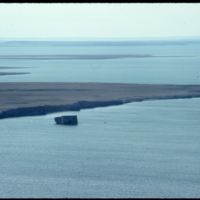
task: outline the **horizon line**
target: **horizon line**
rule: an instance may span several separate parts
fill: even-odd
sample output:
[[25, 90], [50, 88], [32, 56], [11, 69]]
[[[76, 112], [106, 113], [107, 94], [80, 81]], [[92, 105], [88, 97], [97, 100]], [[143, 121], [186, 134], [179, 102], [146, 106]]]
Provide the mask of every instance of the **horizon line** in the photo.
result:
[[61, 41], [65, 40], [78, 41], [78, 40], [83, 41], [90, 41], [113, 40], [123, 41], [138, 40], [157, 40], [162, 39], [166, 40], [171, 39], [200, 39], [200, 36], [160, 36], [142, 37], [137, 37], [139, 36], [133, 37], [96, 37], [93, 36], [89, 37], [46, 37], [48, 38], [44, 37], [0, 37], [0, 40], [8, 40], [23, 41], [30, 40], [43, 41], [56, 40]]

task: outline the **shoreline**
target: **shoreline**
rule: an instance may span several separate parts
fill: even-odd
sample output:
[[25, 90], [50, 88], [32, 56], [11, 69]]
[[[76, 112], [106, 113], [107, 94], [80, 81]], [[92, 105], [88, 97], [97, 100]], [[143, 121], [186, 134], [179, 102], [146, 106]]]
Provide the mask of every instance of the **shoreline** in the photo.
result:
[[163, 100], [183, 99], [196, 98], [200, 98], [200, 96], [184, 96], [180, 97], [168, 97], [164, 98], [160, 97], [161, 98], [155, 98], [137, 99], [130, 101], [117, 100], [109, 101], [95, 101], [91, 102], [87, 101], [83, 101], [75, 102], [74, 104], [66, 105], [57, 105], [51, 106], [53, 105], [48, 105], [32, 107], [17, 108], [4, 111], [3, 110], [0, 114], [0, 120], [2, 119], [19, 117], [38, 116], [45, 115], [53, 113], [71, 111], [79, 111], [83, 109], [89, 109], [103, 107], [113, 106], [122, 105], [127, 103], [140, 102], [144, 101]]
[[0, 72], [0, 76], [4, 76], [17, 75], [25, 75], [30, 74], [32, 73], [26, 72]]
[[151, 100], [164, 100], [171, 99], [194, 98], [200, 98], [200, 85], [174, 85], [144, 84], [128, 84], [106, 83], [35, 83], [4, 83], [0, 83], [0, 119], [16, 117], [35, 116], [44, 115], [57, 112], [70, 111], [79, 111], [82, 109], [120, 105], [127, 103]]

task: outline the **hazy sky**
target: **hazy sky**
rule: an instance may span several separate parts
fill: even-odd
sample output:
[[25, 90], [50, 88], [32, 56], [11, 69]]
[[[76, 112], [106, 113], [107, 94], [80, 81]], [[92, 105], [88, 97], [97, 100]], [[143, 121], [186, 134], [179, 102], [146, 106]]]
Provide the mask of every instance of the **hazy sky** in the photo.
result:
[[114, 38], [155, 37], [192, 36], [200, 36], [200, 3], [193, 4], [173, 3], [164, 4], [154, 3], [147, 4], [143, 3], [120, 4], [112, 3], [97, 3], [83, 4], [73, 3], [57, 4], [53, 3], [47, 4], [33, 4], [29, 3], [21, 4], [4, 4], [0, 3], [0, 38], [17, 37], [32, 37], [41, 38], [60, 37], [64, 38], [71, 37], [76, 38], [95, 37], [100, 38], [105, 37], [109, 38], [114, 37]]

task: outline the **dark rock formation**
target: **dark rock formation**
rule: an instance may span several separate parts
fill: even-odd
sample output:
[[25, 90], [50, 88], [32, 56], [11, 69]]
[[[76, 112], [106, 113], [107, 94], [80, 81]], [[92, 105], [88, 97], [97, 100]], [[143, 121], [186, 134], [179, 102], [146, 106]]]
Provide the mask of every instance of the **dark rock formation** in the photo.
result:
[[194, 95], [192, 94], [186, 94], [182, 95], [176, 94], [178, 95], [174, 95], [170, 95], [142, 97], [135, 97], [131, 99], [116, 100], [104, 101], [79, 101], [72, 104], [64, 105], [46, 105], [29, 107], [10, 109], [0, 112], [0, 119], [2, 119], [14, 117], [35, 116], [40, 115], [45, 115], [50, 113], [68, 111], [79, 111], [82, 109], [94, 108], [99, 107], [104, 107], [114, 105], [120, 105], [126, 103], [133, 102], [137, 102], [149, 100], [173, 99], [184, 98], [189, 98], [200, 97], [199, 93]]
[[113, 105], [118, 105], [123, 104], [123, 101], [121, 100], [114, 100], [112, 101], [80, 101], [72, 104], [66, 105], [45, 105], [41, 106], [27, 107], [21, 108], [11, 109], [4, 111], [0, 112], [0, 119], [15, 117], [31, 116], [44, 115], [55, 112], [70, 111], [79, 111], [82, 109], [93, 108], [97, 107], [101, 107]]
[[69, 115], [71, 116], [67, 116], [55, 117], [54, 119], [56, 123], [56, 124], [67, 125], [77, 125], [78, 123], [77, 116], [75, 115]]

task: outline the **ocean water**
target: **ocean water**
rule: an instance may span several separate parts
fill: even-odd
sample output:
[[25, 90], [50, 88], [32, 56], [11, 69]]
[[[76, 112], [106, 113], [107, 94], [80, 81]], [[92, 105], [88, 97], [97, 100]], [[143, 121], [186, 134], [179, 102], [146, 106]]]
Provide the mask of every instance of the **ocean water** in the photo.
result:
[[[199, 66], [200, 60], [200, 42], [182, 43], [169, 43], [159, 44], [155, 43], [149, 44], [143, 43], [128, 45], [120, 45], [114, 44], [100, 45], [98, 44], [90, 45], [79, 43], [75, 45], [63, 42], [57, 44], [51, 43], [39, 43], [35, 46], [34, 43], [0, 43], [0, 67], [23, 67], [18, 69], [0, 69], [1, 72], [29, 72], [30, 74], [23, 75], [1, 76], [0, 78], [0, 82], [10, 81], [11, 82], [29, 81], [54, 82], [106, 82], [129, 83], [151, 83], [200, 84], [200, 70]], [[131, 54], [142, 55], [146, 54], [151, 55], [154, 57], [134, 58], [123, 58], [101, 59], [63, 59], [55, 58], [56, 56], [65, 55], [129, 55]], [[34, 55], [45, 55], [48, 59], [35, 59]], [[32, 58], [26, 59], [24, 58], [16, 59], [15, 55], [20, 56], [32, 56]], [[12, 56], [8, 58], [4, 56]]]
[[[72, 112], [56, 113], [43, 116], [13, 118], [0, 120], [0, 197], [111, 197], [200, 197], [200, 191], [200, 122], [200, 98], [192, 99], [160, 100], [137, 102], [116, 106], [83, 110], [79, 112]], [[18, 75], [0, 76], [0, 82], [40, 81], [45, 82], [96, 82], [151, 83], [188, 84], [200, 84], [200, 59], [199, 55], [200, 49], [200, 42], [164, 43], [153, 43], [149, 44], [135, 43], [130, 45], [100, 44], [87, 45], [58, 43], [22, 43], [18, 42], [0, 43], [0, 72], [30, 72], [30, 74]], [[96, 59], [51, 59], [51, 56], [67, 55], [125, 55], [136, 54], [140, 55], [149, 54], [155, 57]], [[59, 115], [73, 113], [78, 115], [79, 125], [74, 127], [54, 125], [54, 117]], [[41, 59], [40, 55], [45, 55], [47, 59]], [[37, 60], [34, 55], [38, 55]], [[16, 56], [25, 56], [20, 58]]]
[[200, 113], [200, 98], [195, 99], [161, 100], [138, 102], [104, 108], [99, 108], [84, 110], [77, 112], [72, 112], [78, 114], [79, 125], [74, 127], [56, 125], [53, 118], [62, 114], [68, 114], [67, 112], [61, 113], [56, 113], [44, 116], [7, 119], [0, 120], [0, 197], [121, 197], [200, 197], [200, 161], [199, 157], [200, 153], [200, 137], [199, 133], [200, 127], [199, 119]]

